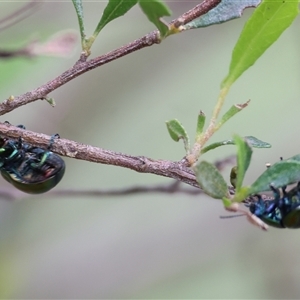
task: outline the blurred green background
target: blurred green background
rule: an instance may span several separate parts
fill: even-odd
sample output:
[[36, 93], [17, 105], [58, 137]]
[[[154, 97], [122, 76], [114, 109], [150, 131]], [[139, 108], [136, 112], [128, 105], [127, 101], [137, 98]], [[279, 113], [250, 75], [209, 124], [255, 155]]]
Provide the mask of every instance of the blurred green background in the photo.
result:
[[[201, 196], [147, 194], [124, 197], [94, 198], [33, 196], [23, 201], [0, 200], [0, 298], [163, 298], [284, 299], [299, 298], [300, 254], [300, 231], [271, 229], [266, 233], [249, 224], [244, 217], [222, 221], [218, 216], [226, 214], [220, 201]], [[228, 71], [232, 49], [252, 9], [248, 9], [240, 19], [221, 25], [191, 31], [169, 38], [161, 44], [137, 52], [80, 76], [49, 95], [55, 99], [57, 105], [54, 109], [43, 101], [38, 101], [3, 116], [1, 121], [7, 120], [14, 124], [24, 124], [30, 130], [50, 134], [58, 132], [64, 138], [132, 155], [143, 155], [156, 159], [180, 160], [184, 155], [183, 145], [174, 143], [170, 138], [165, 127], [166, 120], [178, 117], [193, 138], [197, 115], [200, 109], [209, 117], [217, 99], [220, 83]], [[275, 163], [281, 155], [286, 158], [299, 153], [299, 116], [300, 44], [298, 19], [263, 56], [234, 85], [227, 98], [226, 107], [252, 99], [249, 107], [232, 119], [214, 136], [213, 141], [226, 139], [237, 133], [243, 136], [253, 135], [272, 144], [272, 149], [254, 150], [253, 160], [245, 181], [250, 184], [264, 171], [266, 162]], [[0, 61], [0, 94], [2, 100], [32, 90], [63, 72], [77, 60], [80, 51], [79, 42], [76, 53], [68, 58], [21, 58]], [[67, 167], [65, 177], [56, 189], [116, 189], [133, 186], [171, 183], [170, 179], [135, 172], [125, 169], [69, 159], [65, 159]], [[23, 46], [31, 39], [39, 37], [43, 40], [62, 29], [77, 29], [77, 19], [71, 2], [46, 2], [32, 16], [0, 33], [1, 48], [11, 49]], [[109, 24], [99, 36], [92, 50], [92, 58], [108, 52], [144, 35], [154, 29], [137, 6], [123, 17]], [[106, 3], [99, 1], [84, 3], [87, 32], [92, 32]], [[234, 153], [234, 146], [220, 148], [204, 156], [206, 160], [213, 161]], [[168, 2], [175, 17], [194, 6], [193, 1]], [[0, 18], [23, 4], [1, 1]], [[1, 177], [1, 189], [13, 189]], [[225, 178], [229, 178], [230, 166], [224, 173]]]

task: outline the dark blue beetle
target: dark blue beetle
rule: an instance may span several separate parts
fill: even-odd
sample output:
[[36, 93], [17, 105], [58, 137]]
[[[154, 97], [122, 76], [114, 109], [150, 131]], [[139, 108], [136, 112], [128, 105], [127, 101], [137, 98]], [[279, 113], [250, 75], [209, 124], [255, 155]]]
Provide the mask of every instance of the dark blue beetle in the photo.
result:
[[[51, 152], [50, 150], [55, 138], [60, 137], [57, 135], [52, 136], [47, 150], [38, 147], [34, 147], [29, 144], [22, 141], [21, 137], [16, 141], [0, 137], [0, 166], [1, 176], [15, 187], [20, 190], [27, 193], [34, 194], [45, 193], [57, 185], [63, 177], [65, 170], [65, 163], [61, 157]], [[19, 128], [25, 129], [25, 127], [19, 124]]]
[[258, 217], [264, 222], [270, 226], [280, 228], [300, 228], [300, 181], [296, 187], [292, 188], [290, 191], [286, 192], [286, 187], [282, 187], [282, 195], [280, 190], [271, 185], [270, 186], [273, 192], [274, 196], [274, 200], [263, 200], [260, 195], [255, 195], [258, 197], [258, 201], [253, 202], [247, 205], [249, 208], [251, 213]]

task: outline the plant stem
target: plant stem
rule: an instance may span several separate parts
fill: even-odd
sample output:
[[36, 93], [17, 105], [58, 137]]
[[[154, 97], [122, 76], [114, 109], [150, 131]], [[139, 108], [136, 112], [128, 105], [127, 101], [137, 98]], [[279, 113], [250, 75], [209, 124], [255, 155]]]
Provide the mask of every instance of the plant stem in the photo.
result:
[[225, 100], [225, 98], [229, 90], [230, 89], [226, 87], [226, 88], [221, 89], [218, 99], [211, 118], [210, 123], [208, 127], [205, 132], [197, 137], [194, 145], [190, 155], [187, 155], [187, 160], [190, 166], [192, 166], [198, 159], [201, 153], [202, 148], [205, 144], [217, 130], [219, 127], [216, 126], [217, 119], [222, 108]]

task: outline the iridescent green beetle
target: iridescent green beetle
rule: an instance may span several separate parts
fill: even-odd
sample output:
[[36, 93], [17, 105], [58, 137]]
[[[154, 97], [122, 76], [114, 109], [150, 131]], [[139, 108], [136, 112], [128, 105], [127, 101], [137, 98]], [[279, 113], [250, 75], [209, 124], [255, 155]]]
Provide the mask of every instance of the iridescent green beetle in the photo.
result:
[[[27, 143], [24, 143], [20, 137], [18, 141], [15, 141], [0, 137], [0, 169], [2, 177], [19, 190], [27, 193], [34, 194], [45, 193], [57, 185], [63, 177], [65, 170], [65, 163], [61, 157], [51, 152], [50, 150], [55, 138], [60, 137], [57, 135], [52, 136], [47, 150], [38, 147], [34, 147]], [[19, 124], [19, 127], [24, 129], [25, 127]]]

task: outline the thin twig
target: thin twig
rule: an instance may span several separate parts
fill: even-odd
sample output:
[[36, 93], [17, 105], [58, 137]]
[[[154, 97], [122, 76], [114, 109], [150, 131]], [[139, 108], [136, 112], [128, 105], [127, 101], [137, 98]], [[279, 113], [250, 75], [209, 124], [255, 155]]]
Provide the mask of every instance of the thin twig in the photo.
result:
[[212, 9], [218, 5], [221, 1], [222, 0], [204, 0], [203, 2], [197, 5], [193, 8], [187, 12], [185, 13], [175, 20], [170, 23], [174, 25], [174, 26], [178, 28], [182, 25], [184, 25], [196, 19], [205, 14]]
[[[53, 197], [89, 197], [87, 198], [97, 197], [97, 199], [103, 199], [103, 197], [121, 197], [130, 195], [147, 194], [172, 194], [177, 193], [184, 194], [193, 196], [203, 194], [203, 192], [201, 189], [193, 188], [187, 188], [182, 185], [179, 181], [175, 181], [170, 184], [164, 184], [149, 186], [135, 186], [124, 188], [117, 189], [95, 190], [87, 189], [89, 190], [63, 189], [55, 189], [43, 195], [43, 200], [46, 197], [52, 198]], [[27, 194], [23, 193], [13, 188], [0, 191], [0, 199], [12, 201], [21, 200], [34, 196]]]
[[[41, 99], [45, 99], [49, 93], [53, 91], [82, 74], [93, 69], [101, 66], [136, 51], [153, 45], [154, 44], [159, 44], [161, 41], [159, 37], [158, 31], [154, 31], [139, 39], [106, 54], [87, 61], [81, 56], [77, 63], [67, 71], [43, 85], [31, 91], [19, 96], [14, 97], [14, 100], [7, 99], [0, 104], [0, 115], [2, 115], [28, 103]], [[206, 0], [170, 23], [174, 25], [178, 23], [184, 24], [206, 13], [220, 3], [220, 0]]]
[[11, 50], [6, 50], [0, 49], [0, 58], [4, 59], [8, 58], [23, 57], [31, 57], [30, 52], [29, 52], [27, 47], [22, 47], [21, 49]]

